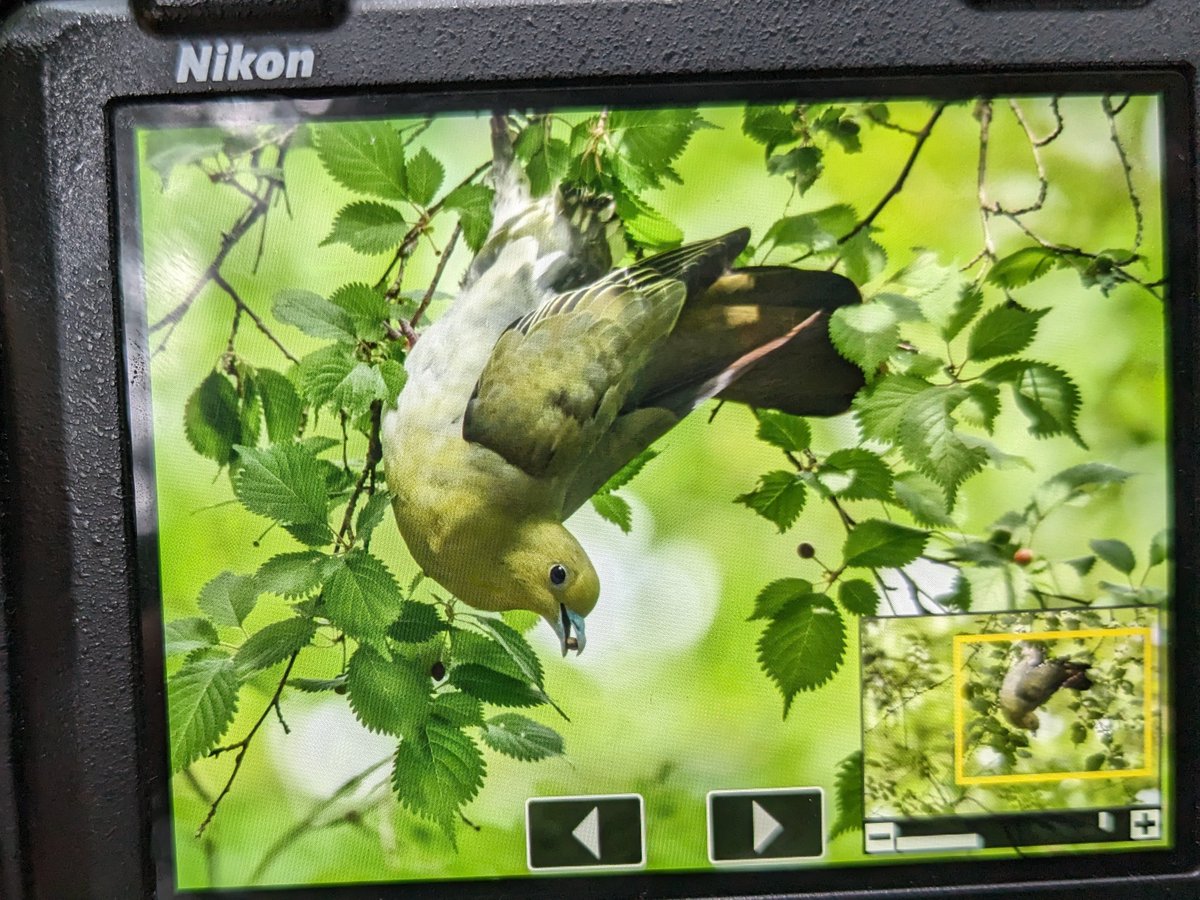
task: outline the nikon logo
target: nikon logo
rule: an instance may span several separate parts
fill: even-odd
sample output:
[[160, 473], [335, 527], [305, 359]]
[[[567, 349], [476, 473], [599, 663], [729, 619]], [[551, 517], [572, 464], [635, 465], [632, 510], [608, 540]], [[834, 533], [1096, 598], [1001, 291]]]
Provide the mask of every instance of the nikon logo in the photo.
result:
[[240, 42], [180, 42], [175, 77], [176, 83], [199, 82], [271, 81], [284, 77], [289, 79], [310, 77], [313, 72], [315, 58], [313, 50], [307, 47], [279, 49], [271, 48], [255, 50], [245, 46]]

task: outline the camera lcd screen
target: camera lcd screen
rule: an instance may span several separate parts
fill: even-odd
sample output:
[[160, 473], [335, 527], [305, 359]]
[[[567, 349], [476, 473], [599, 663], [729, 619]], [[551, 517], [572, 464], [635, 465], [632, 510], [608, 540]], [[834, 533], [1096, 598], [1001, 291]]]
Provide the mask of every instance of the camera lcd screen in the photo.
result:
[[1173, 540], [1167, 95], [1152, 82], [1080, 77], [973, 95], [936, 89], [831, 94], [791, 85], [731, 85], [586, 92], [223, 101], [122, 107], [114, 116], [131, 441], [141, 558], [146, 732], [155, 772], [160, 886], [171, 892], [503, 879], [705, 873], [888, 866], [1171, 849], [1174, 812], [1171, 683]]

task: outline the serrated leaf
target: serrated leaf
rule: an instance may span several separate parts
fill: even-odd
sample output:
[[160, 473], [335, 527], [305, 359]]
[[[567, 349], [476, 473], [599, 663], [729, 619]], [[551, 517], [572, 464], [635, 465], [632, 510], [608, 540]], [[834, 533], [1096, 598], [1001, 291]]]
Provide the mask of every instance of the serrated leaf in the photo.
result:
[[761, 590], [756, 598], [753, 611], [747, 620], [752, 621], [758, 619], [773, 618], [794, 601], [814, 594], [813, 585], [807, 580], [796, 578], [783, 578], [770, 583]]
[[1149, 567], [1155, 567], [1173, 557], [1173, 529], [1167, 528], [1158, 532], [1152, 539], [1149, 551]]
[[446, 723], [459, 728], [483, 724], [484, 720], [482, 703], [477, 699], [467, 694], [457, 691], [436, 693], [431, 711], [432, 716]]
[[849, 448], [833, 452], [822, 462], [818, 475], [822, 484], [833, 494], [849, 500], [875, 499], [890, 502], [893, 498], [892, 486], [894, 478], [891, 469], [883, 459], [871, 451], [859, 448]]
[[279, 443], [292, 440], [296, 435], [303, 420], [303, 404], [292, 382], [284, 375], [276, 371], [268, 369], [258, 369], [256, 373], [257, 386], [261, 397], [268, 438], [271, 443]]
[[678, 178], [671, 166], [686, 147], [695, 131], [708, 126], [695, 109], [679, 108], [635, 108], [613, 110], [606, 121], [610, 144], [615, 147], [621, 170], [622, 181], [634, 188], [661, 188], [665, 179], [679, 182]]
[[742, 132], [756, 142], [765, 145], [767, 156], [778, 146], [794, 142], [798, 137], [792, 116], [782, 108], [772, 105], [748, 104], [744, 109], [742, 123]]
[[982, 289], [976, 284], [964, 284], [960, 291], [959, 296], [946, 322], [941, 329], [941, 336], [948, 342], [957, 337], [975, 317], [982, 308], [984, 297]]
[[359, 510], [355, 522], [355, 535], [365, 544], [369, 543], [375, 529], [384, 519], [391, 505], [391, 495], [386, 489], [377, 489]]
[[597, 493], [591, 499], [591, 504], [595, 511], [604, 519], [615, 524], [625, 533], [629, 533], [631, 529], [632, 510], [629, 503], [619, 496], [611, 493]]
[[286, 525], [312, 526], [323, 534], [328, 532], [327, 517], [328, 499], [318, 460], [300, 444], [280, 444], [261, 450], [238, 446], [239, 464], [233, 480], [235, 494], [247, 509]]
[[991, 434], [994, 429], [995, 420], [1000, 411], [1000, 403], [999, 390], [995, 386], [982, 382], [976, 382], [966, 386], [966, 397], [957, 410], [967, 419], [981, 426]]
[[239, 679], [244, 680], [252, 674], [282, 662], [310, 643], [315, 633], [316, 627], [312, 619], [305, 617], [294, 617], [269, 624], [250, 636], [235, 653], [233, 661]]
[[952, 507], [957, 490], [963, 481], [983, 468], [989, 458], [985, 448], [967, 443], [956, 431], [957, 423], [951, 412], [968, 396], [962, 388], [956, 387], [933, 387], [913, 397], [906, 406], [905, 416], [898, 429], [899, 445], [906, 460], [945, 489], [948, 507]]
[[758, 413], [757, 437], [764, 442], [789, 452], [798, 452], [808, 448], [811, 444], [811, 431], [807, 421], [800, 417], [772, 410], [763, 410]]
[[781, 470], [777, 470], [762, 475], [756, 490], [735, 497], [735, 502], [741, 503], [776, 525], [781, 534], [794, 524], [806, 502], [806, 490], [804, 482], [794, 473]]
[[972, 594], [970, 582], [960, 570], [957, 574], [954, 586], [949, 592], [937, 596], [933, 599], [941, 605], [965, 612], [970, 610], [972, 605]]
[[839, 600], [844, 608], [850, 613], [860, 616], [873, 616], [877, 613], [879, 600], [875, 587], [868, 582], [860, 579], [853, 579], [848, 581], [843, 581], [839, 588]]
[[915, 560], [923, 552], [929, 536], [927, 532], [883, 520], [869, 519], [858, 523], [847, 535], [843, 550], [843, 564], [848, 567], [901, 567]]
[[570, 162], [570, 150], [567, 141], [551, 136], [551, 122], [543, 118], [522, 130], [514, 143], [514, 149], [518, 157], [524, 161], [531, 192], [534, 197], [544, 196], [556, 187], [566, 173]]
[[516, 713], [505, 713], [487, 720], [480, 734], [484, 743], [498, 752], [522, 761], [534, 761], [564, 754], [565, 749], [562, 736], [548, 727]]
[[233, 458], [233, 446], [242, 442], [242, 429], [237, 392], [230, 380], [220, 373], [214, 371], [209, 373], [187, 400], [184, 411], [185, 433], [190, 444], [200, 455], [213, 460], [221, 466], [229, 465]]
[[1028, 310], [1012, 303], [992, 308], [977, 321], [968, 339], [968, 355], [972, 360], [980, 361], [1018, 353], [1027, 348], [1035, 336], [1039, 321], [1049, 310]]
[[340, 675], [333, 678], [324, 679], [308, 678], [289, 678], [286, 685], [306, 693], [321, 693], [327, 691], [343, 694], [347, 692], [346, 675]]
[[864, 815], [863, 801], [864, 793], [864, 776], [863, 753], [860, 749], [846, 756], [838, 765], [834, 793], [836, 802], [837, 816], [830, 833], [830, 839], [835, 838], [844, 833], [863, 829]]
[[201, 588], [197, 601], [200, 609], [217, 625], [235, 627], [240, 626], [253, 609], [257, 601], [258, 591], [255, 577], [250, 575], [240, 575], [226, 571], [217, 575]]
[[820, 253], [836, 249], [838, 238], [852, 229], [857, 221], [854, 208], [846, 204], [836, 204], [816, 211], [782, 218], [768, 229], [765, 240], [770, 243], [789, 246]]
[[492, 208], [494, 193], [492, 189], [483, 185], [467, 184], [458, 187], [449, 193], [442, 202], [444, 208], [458, 212], [464, 240], [470, 250], [477, 252], [482, 247], [491, 228], [492, 220]]
[[300, 289], [286, 289], [277, 293], [273, 299], [272, 312], [277, 319], [293, 326], [312, 337], [351, 343], [355, 342], [355, 328], [353, 319], [347, 311], [314, 292]]
[[515, 660], [502, 645], [481, 633], [453, 626], [450, 633], [451, 641], [451, 661], [453, 665], [478, 664], [497, 670], [517, 680], [531, 681]]
[[384, 336], [384, 324], [390, 313], [388, 303], [383, 294], [366, 284], [357, 282], [342, 285], [330, 296], [330, 302], [347, 313], [353, 323], [353, 331], [356, 338], [367, 341], [377, 341]]
[[893, 488], [897, 501], [913, 516], [917, 523], [929, 527], [942, 527], [955, 524], [947, 509], [944, 490], [918, 472], [904, 472], [896, 477]]
[[785, 608], [769, 623], [758, 641], [758, 660], [764, 671], [776, 684], [784, 698], [784, 714], [786, 718], [795, 695], [800, 692], [814, 689], [829, 681], [840, 666], [845, 651], [845, 625], [835, 604], [826, 596], [814, 594]]
[[476, 795], [483, 783], [485, 764], [479, 748], [464, 731], [437, 719], [432, 719], [414, 736], [401, 742], [397, 750], [392, 780], [393, 789], [400, 802], [412, 812], [437, 824], [453, 840], [454, 829], [459, 809]]
[[348, 664], [348, 698], [355, 715], [369, 730], [403, 737], [407, 740], [418, 738], [430, 716], [432, 681], [428, 671], [414, 661], [400, 656], [390, 660], [372, 647], [363, 645], [355, 651]]
[[400, 589], [392, 575], [381, 561], [365, 550], [355, 549], [344, 554], [340, 559], [341, 565], [332, 568], [326, 579], [324, 591], [325, 610], [331, 621], [350, 636], [362, 640], [376, 639], [381, 636], [389, 624], [393, 621], [403, 599]]
[[638, 475], [647, 464], [659, 455], [659, 450], [647, 449], [641, 452], [617, 471], [604, 485], [600, 491], [609, 492], [617, 490], [627, 485]]
[[487, 703], [504, 707], [529, 707], [546, 703], [545, 695], [534, 686], [490, 667], [475, 663], [467, 663], [454, 666], [449, 673], [449, 682], [464, 692]]
[[1026, 247], [997, 261], [988, 272], [987, 279], [990, 283], [1009, 289], [1024, 286], [1041, 277], [1063, 264], [1063, 257], [1059, 252], [1048, 248], [1036, 247]]
[[1103, 463], [1083, 463], [1061, 471], [1039, 485], [1034, 494], [1034, 504], [1043, 517], [1059, 505], [1079, 500], [1110, 486], [1124, 483], [1133, 473]]
[[877, 229], [870, 227], [860, 231], [852, 237], [840, 243], [840, 252], [847, 276], [857, 284], [864, 284], [872, 280], [883, 271], [887, 264], [888, 258], [887, 251], [871, 236]]
[[890, 443], [895, 441], [898, 429], [906, 417], [908, 405], [915, 396], [929, 389], [932, 385], [926, 380], [906, 375], [889, 375], [863, 390], [859, 391], [852, 402], [852, 407], [865, 437]]
[[413, 601], [406, 601], [400, 605], [398, 618], [388, 627], [388, 635], [399, 643], [424, 643], [449, 627], [438, 615], [436, 608], [430, 604]]
[[354, 192], [376, 196], [385, 199], [400, 200], [405, 198], [405, 171], [403, 142], [394, 128], [385, 122], [373, 121], [359, 121], [318, 126], [312, 129], [313, 141], [322, 164], [335, 181]]
[[416, 155], [407, 161], [406, 167], [408, 199], [422, 207], [430, 204], [444, 180], [445, 170], [441, 162], [426, 148], [421, 148]]
[[824, 171], [823, 150], [812, 146], [795, 147], [788, 152], [770, 157], [767, 162], [768, 173], [772, 175], [783, 175], [794, 185], [798, 193], [802, 196], [812, 187]]
[[237, 709], [238, 682], [233, 663], [229, 657], [208, 655], [186, 662], [168, 682], [169, 727], [172, 771], [178, 772], [211, 750], [231, 724]]
[[618, 216], [623, 222], [627, 234], [634, 243], [646, 249], [658, 252], [678, 247], [682, 243], [683, 233], [679, 227], [660, 212], [638, 197], [622, 190], [617, 190], [614, 194], [615, 203]]
[[1094, 539], [1089, 541], [1089, 546], [1097, 556], [1119, 571], [1127, 575], [1131, 574], [1136, 567], [1136, 560], [1133, 550], [1125, 542], [1115, 539]]
[[218, 634], [212, 623], [206, 619], [198, 617], [187, 617], [166, 623], [164, 631], [166, 654], [189, 653], [195, 650], [215, 646], [219, 641]]
[[1094, 567], [1098, 557], [1092, 555], [1066, 560], [1065, 564], [1071, 567], [1081, 577], [1088, 575]]
[[261, 592], [275, 594], [289, 600], [299, 599], [311, 593], [320, 585], [322, 578], [322, 566], [331, 558], [317, 551], [312, 550], [278, 554], [265, 561], [260, 567], [255, 577], [258, 588]]
[[996, 365], [983, 374], [983, 378], [993, 383], [1008, 383], [1012, 388], [1016, 405], [1030, 422], [1029, 430], [1036, 438], [1066, 434], [1081, 447], [1087, 448], [1076, 428], [1076, 422], [1081, 402], [1078, 388], [1066, 372], [1048, 364], [1024, 360], [1007, 360]]
[[862, 150], [859, 135], [861, 127], [851, 116], [842, 114], [846, 111], [840, 107], [826, 109], [812, 124], [813, 129], [826, 135], [833, 141], [842, 147], [846, 153], [858, 153]]
[[394, 250], [406, 237], [407, 227], [401, 211], [390, 205], [376, 201], [356, 201], [345, 206], [339, 211], [329, 233], [319, 246], [325, 246], [338, 243], [347, 245], [360, 254], [375, 255]]
[[542, 665], [537, 654], [521, 633], [507, 623], [499, 619], [479, 616], [474, 620], [475, 624], [497, 644], [506, 653], [523, 677], [540, 688], [544, 686], [544, 675]]

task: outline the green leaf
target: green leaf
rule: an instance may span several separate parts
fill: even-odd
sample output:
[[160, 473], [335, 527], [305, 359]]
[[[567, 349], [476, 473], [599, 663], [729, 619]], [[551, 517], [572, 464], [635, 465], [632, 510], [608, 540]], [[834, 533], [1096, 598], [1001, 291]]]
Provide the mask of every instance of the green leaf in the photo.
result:
[[937, 482], [945, 489], [948, 507], [952, 507], [957, 490], [963, 481], [983, 468], [988, 459], [987, 451], [982, 447], [969, 444], [958, 434], [952, 412], [968, 396], [960, 386], [948, 387], [933, 387], [916, 396], [907, 404], [905, 416], [898, 429], [899, 442], [903, 455], [917, 469]]
[[1085, 771], [1095, 771], [1099, 770], [1104, 766], [1106, 759], [1106, 754], [1102, 751], [1089, 756], [1085, 761]]
[[295, 437], [303, 420], [303, 404], [292, 382], [284, 375], [276, 371], [268, 369], [258, 369], [256, 373], [257, 386], [261, 396], [268, 438], [271, 443], [278, 443], [290, 441]]
[[767, 169], [770, 175], [783, 175], [794, 185], [798, 193], [802, 196], [811, 188], [823, 172], [823, 151], [816, 147], [804, 146], [794, 148], [788, 152], [770, 157], [767, 162]]
[[485, 241], [490, 230], [492, 221], [492, 208], [494, 193], [492, 189], [483, 185], [467, 184], [458, 187], [449, 193], [443, 201], [443, 207], [458, 212], [464, 240], [469, 249], [477, 253]]
[[956, 338], [975, 317], [982, 308], [984, 297], [983, 291], [977, 284], [969, 283], [962, 286], [957, 300], [947, 320], [941, 329], [941, 336], [948, 342]]
[[406, 166], [408, 197], [412, 202], [420, 206], [428, 206], [433, 199], [444, 180], [445, 170], [441, 162], [426, 148], [422, 149], [408, 161]]
[[1069, 566], [1077, 572], [1080, 577], [1084, 577], [1090, 573], [1096, 562], [1096, 558], [1093, 554], [1088, 556], [1080, 557], [1067, 560], [1065, 564]]
[[927, 380], [906, 375], [889, 375], [860, 391], [852, 402], [852, 407], [865, 437], [890, 443], [895, 441], [900, 425], [906, 420], [908, 406], [914, 397], [933, 387]]
[[893, 498], [892, 487], [894, 478], [891, 469], [883, 459], [871, 451], [859, 448], [852, 448], [834, 451], [822, 463], [818, 473], [821, 483], [833, 494], [849, 500], [867, 500], [872, 499], [890, 502]]
[[944, 491], [924, 476], [916, 472], [905, 472], [897, 475], [893, 486], [897, 501], [910, 513], [919, 524], [929, 527], [943, 527], [953, 525], [954, 521], [948, 514]]
[[447, 630], [448, 626], [438, 615], [436, 608], [430, 604], [406, 600], [400, 607], [399, 615], [388, 629], [389, 637], [401, 643], [422, 643]]
[[491, 718], [485, 723], [481, 733], [484, 743], [498, 752], [522, 761], [533, 761], [563, 755], [565, 749], [562, 736], [552, 729], [517, 713], [505, 713]]
[[809, 250], [815, 253], [821, 253], [837, 249], [838, 238], [852, 229], [856, 223], [856, 214], [853, 208], [846, 204], [836, 204], [816, 211], [782, 218], [769, 228], [765, 238], [766, 242]]
[[979, 319], [972, 330], [968, 340], [968, 354], [971, 359], [978, 361], [1019, 353], [1029, 346], [1035, 336], [1039, 321], [1049, 310], [1029, 310], [1014, 304], [1007, 304], [991, 309]]
[[536, 197], [544, 196], [556, 187], [566, 173], [570, 163], [570, 150], [567, 142], [551, 136], [551, 122], [547, 119], [539, 119], [521, 131], [513, 146], [517, 156], [524, 161], [532, 195]]
[[289, 600], [299, 599], [310, 594], [320, 586], [323, 566], [336, 562], [324, 554], [314, 550], [278, 554], [265, 561], [260, 567], [255, 577], [259, 592], [276, 594]]
[[238, 682], [233, 663], [229, 657], [208, 655], [186, 662], [168, 682], [169, 710], [172, 772], [178, 772], [210, 751], [231, 724], [237, 709]]
[[847, 536], [843, 550], [844, 565], [848, 567], [901, 567], [915, 560], [923, 552], [929, 536], [928, 532], [907, 527], [883, 520], [869, 519], [858, 523]]
[[353, 638], [363, 640], [378, 639], [392, 621], [403, 600], [400, 589], [392, 575], [381, 561], [365, 550], [355, 549], [340, 557], [341, 565], [334, 568], [327, 578], [324, 591], [325, 609], [331, 621]]
[[649, 462], [659, 455], [659, 450], [647, 449], [641, 452], [617, 471], [604, 485], [601, 489], [602, 492], [612, 492], [625, 486], [633, 480]]
[[293, 617], [267, 625], [251, 635], [235, 653], [233, 661], [239, 679], [244, 680], [254, 673], [271, 667], [287, 659], [310, 643], [317, 629], [311, 617]]
[[631, 529], [632, 510], [627, 501], [615, 494], [601, 492], [594, 495], [591, 499], [591, 503], [596, 512], [603, 518], [615, 524], [625, 533], [629, 533]]
[[282, 322], [292, 325], [311, 337], [353, 343], [355, 339], [355, 328], [353, 319], [345, 310], [314, 292], [300, 289], [286, 289], [275, 294], [272, 306], [273, 315]]
[[242, 429], [237, 392], [229, 379], [220, 373], [214, 371], [209, 373], [187, 400], [184, 411], [185, 433], [190, 444], [201, 455], [215, 461], [221, 466], [228, 465], [233, 459], [233, 447], [242, 441]]
[[878, 607], [878, 596], [875, 589], [869, 582], [859, 579], [853, 579], [841, 583], [839, 590], [839, 599], [843, 607], [852, 614], [862, 616], [872, 616], [876, 614]]
[[540, 659], [532, 647], [520, 632], [501, 619], [479, 616], [474, 619], [475, 624], [496, 644], [500, 646], [523, 677], [540, 688], [544, 686], [544, 674]]
[[375, 255], [394, 250], [406, 237], [407, 227], [401, 212], [391, 205], [375, 201], [357, 201], [347, 205], [340, 210], [329, 233], [319, 246], [325, 246], [338, 243], [345, 244], [360, 254]]
[[616, 149], [623, 182], [634, 188], [662, 188], [664, 179], [680, 182], [671, 165], [683, 152], [695, 131], [707, 125], [695, 109], [677, 108], [634, 108], [613, 110], [606, 121], [609, 140]]
[[954, 586], [950, 591], [934, 598], [936, 602], [950, 608], [965, 612], [971, 610], [972, 600], [971, 583], [960, 570], [957, 574]]
[[401, 742], [397, 750], [392, 785], [397, 798], [410, 811], [437, 824], [452, 839], [459, 809], [477, 794], [483, 783], [485, 764], [480, 750], [467, 734], [455, 727], [434, 718], [415, 735]]
[[958, 408], [958, 412], [971, 421], [985, 428], [989, 434], [993, 432], [996, 418], [1000, 411], [999, 389], [994, 386], [983, 382], [975, 382], [966, 386], [966, 397]]
[[811, 432], [807, 421], [800, 417], [772, 410], [763, 410], [758, 412], [758, 422], [757, 435], [759, 439], [771, 445], [790, 452], [798, 452], [808, 448], [811, 444]]
[[348, 667], [348, 693], [350, 705], [358, 719], [371, 731], [402, 736], [406, 741], [419, 739], [423, 727], [429, 719], [432, 682], [428, 671], [413, 661], [399, 656], [391, 661], [371, 646], [359, 646], [351, 658]]
[[1077, 431], [1076, 422], [1081, 402], [1078, 388], [1066, 372], [1048, 364], [1024, 360], [1008, 360], [997, 364], [983, 374], [983, 378], [993, 383], [1007, 383], [1011, 385], [1017, 407], [1022, 411], [1030, 422], [1029, 430], [1036, 438], [1065, 434], [1086, 450], [1086, 445]]
[[794, 142], [798, 137], [792, 116], [782, 108], [772, 105], [748, 105], [743, 112], [742, 132], [756, 142], [765, 145], [768, 157], [777, 146]]
[[431, 712], [432, 716], [450, 725], [460, 728], [483, 724], [484, 720], [482, 703], [477, 699], [459, 691], [435, 693]]
[[330, 298], [330, 302], [345, 311], [350, 317], [353, 323], [353, 332], [356, 338], [367, 341], [377, 341], [384, 336], [384, 324], [390, 313], [388, 303], [383, 294], [364, 283], [349, 283], [338, 288]]
[[370, 496], [365, 504], [359, 509], [355, 522], [355, 535], [365, 544], [369, 543], [375, 529], [383, 520], [391, 505], [391, 494], [385, 489], [379, 488]]
[[449, 673], [449, 682], [461, 690], [483, 701], [497, 706], [528, 707], [546, 703], [545, 695], [537, 688], [505, 673], [481, 664], [467, 663], [454, 666]]
[[618, 191], [614, 194], [618, 216], [624, 224], [627, 234], [634, 243], [644, 248], [658, 252], [678, 247], [682, 243], [683, 233], [679, 226], [668, 219], [660, 212], [638, 197], [623, 191]]
[[1036, 247], [1027, 247], [997, 261], [988, 272], [987, 279], [992, 284], [1009, 289], [1026, 285], [1064, 264], [1063, 256], [1057, 251], [1048, 248]]
[[386, 395], [382, 398], [384, 409], [390, 409], [395, 407], [397, 399], [407, 380], [407, 373], [402, 364], [394, 359], [387, 359], [377, 365], [386, 389]]
[[289, 678], [286, 685], [306, 693], [321, 693], [327, 691], [332, 691], [339, 694], [348, 693], [346, 675], [340, 675], [333, 678], [324, 679], [306, 678]]
[[356, 361], [349, 348], [341, 345], [331, 345], [304, 356], [297, 369], [302, 393], [314, 407], [320, 407], [329, 402], [335, 392], [346, 380], [356, 365]]
[[1124, 483], [1132, 473], [1104, 463], [1083, 463], [1061, 471], [1040, 485], [1034, 493], [1034, 504], [1043, 517], [1060, 505], [1081, 500], [1110, 486]]
[[315, 526], [324, 534], [328, 532], [327, 519], [328, 500], [318, 460], [304, 446], [297, 444], [280, 444], [261, 450], [240, 446], [235, 448], [239, 454], [239, 464], [234, 479], [234, 492], [247, 509], [286, 525]]
[[1173, 529], [1168, 528], [1160, 531], [1153, 537], [1149, 551], [1149, 566], [1153, 568], [1173, 557], [1173, 546], [1174, 542]]
[[844, 115], [845, 111], [844, 107], [832, 107], [825, 110], [812, 124], [813, 129], [826, 135], [833, 141], [842, 147], [846, 153], [858, 153], [862, 150], [859, 135], [861, 127], [850, 115]]
[[806, 491], [804, 482], [794, 473], [777, 469], [762, 476], [756, 489], [735, 498], [735, 502], [745, 505], [776, 525], [781, 534], [793, 525], [805, 505]]
[[322, 165], [339, 184], [355, 192], [393, 200], [406, 199], [404, 148], [400, 136], [391, 125], [380, 121], [358, 121], [333, 124], [312, 128], [313, 141]]
[[840, 242], [840, 250], [847, 277], [858, 284], [864, 284], [872, 280], [883, 271], [887, 264], [888, 257], [885, 249], [872, 236], [877, 230], [873, 226], [863, 229], [850, 238]]
[[190, 617], [169, 621], [165, 627], [165, 654], [189, 653], [198, 649], [215, 646], [219, 641], [218, 634], [212, 623], [206, 619], [197, 617]]
[[217, 625], [235, 627], [240, 626], [256, 605], [258, 590], [255, 577], [250, 575], [240, 575], [225, 571], [212, 578], [200, 591], [198, 599], [198, 607]]
[[1136, 560], [1133, 550], [1125, 542], [1115, 539], [1094, 539], [1088, 542], [1092, 550], [1097, 556], [1119, 571], [1127, 575], [1131, 574], [1136, 567]]
[[830, 839], [835, 838], [844, 833], [862, 829], [864, 817], [863, 799], [864, 795], [864, 776], [863, 753], [860, 749], [846, 756], [838, 765], [834, 792], [836, 801], [837, 815], [830, 833]]
[[748, 617], [749, 621], [767, 618], [773, 618], [794, 601], [814, 594], [812, 582], [797, 578], [784, 578], [772, 582], [765, 586], [757, 596], [752, 614]]
[[814, 594], [805, 600], [786, 607], [768, 624], [758, 642], [758, 659], [764, 671], [777, 685], [784, 697], [784, 714], [786, 718], [795, 694], [819, 687], [830, 679], [841, 665], [845, 648], [845, 625], [837, 608], [829, 598]]

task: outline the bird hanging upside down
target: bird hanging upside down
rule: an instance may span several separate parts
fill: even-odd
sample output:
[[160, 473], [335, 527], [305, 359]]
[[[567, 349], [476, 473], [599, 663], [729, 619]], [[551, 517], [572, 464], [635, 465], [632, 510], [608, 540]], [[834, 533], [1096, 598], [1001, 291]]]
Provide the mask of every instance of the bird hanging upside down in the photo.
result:
[[1019, 641], [1021, 655], [1005, 675], [999, 694], [1000, 708], [1005, 718], [1016, 727], [1036, 732], [1040, 722], [1034, 711], [1046, 703], [1053, 694], [1061, 688], [1083, 691], [1089, 689], [1093, 684], [1087, 673], [1090, 664], [1061, 657], [1047, 660], [1043, 648], [1036, 643]]
[[427, 574], [468, 605], [485, 610], [529, 609], [543, 616], [559, 636], [562, 651], [585, 648], [585, 618], [600, 598], [600, 579], [586, 553], [563, 523], [623, 466], [702, 403], [713, 397], [805, 416], [843, 413], [863, 381], [860, 371], [836, 354], [827, 332], [832, 310], [861, 300], [854, 284], [837, 274], [780, 267], [731, 267], [750, 239], [744, 228], [613, 270], [612, 234], [619, 230], [611, 200], [561, 188], [535, 200], [513, 154], [507, 122], [497, 115], [492, 121], [495, 197], [492, 229], [449, 310], [423, 332], [405, 362], [409, 380], [383, 425], [384, 462], [398, 527], [415, 560]]

